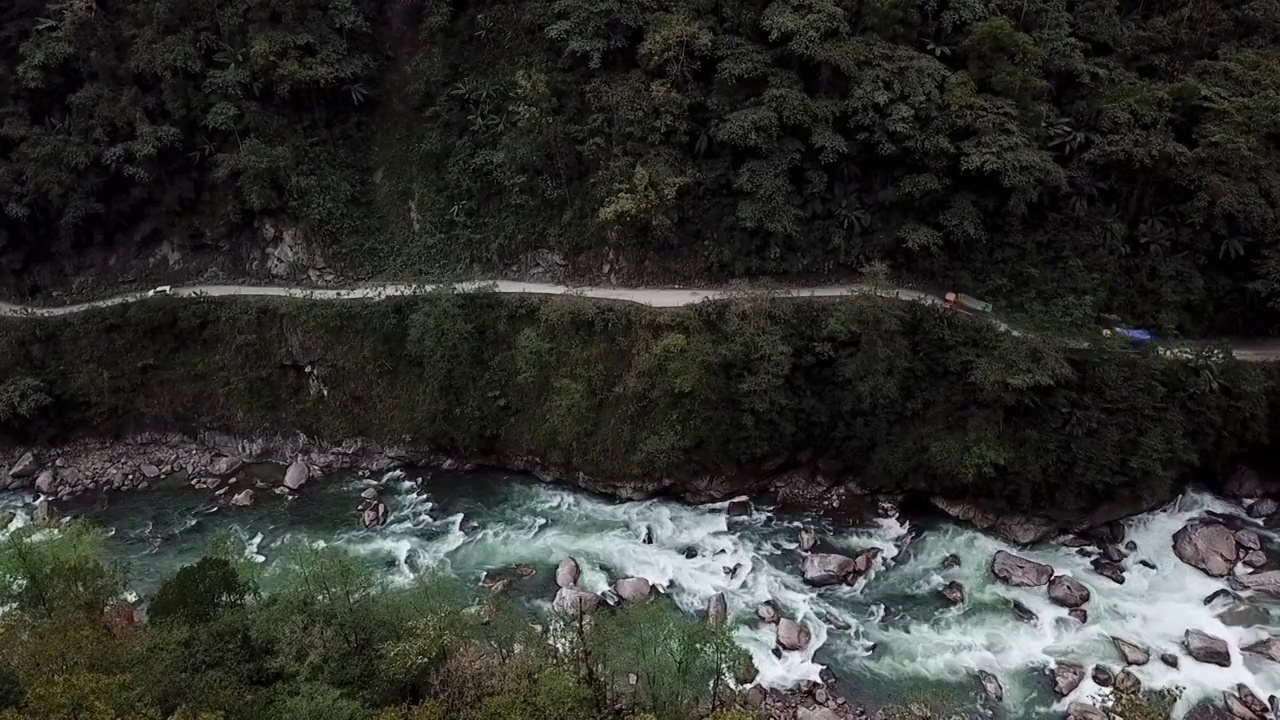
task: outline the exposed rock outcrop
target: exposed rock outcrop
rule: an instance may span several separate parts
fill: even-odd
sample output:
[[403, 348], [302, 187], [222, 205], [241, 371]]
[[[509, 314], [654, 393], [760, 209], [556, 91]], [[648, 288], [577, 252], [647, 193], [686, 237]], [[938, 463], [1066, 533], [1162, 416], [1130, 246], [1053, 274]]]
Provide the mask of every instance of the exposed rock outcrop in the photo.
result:
[[562, 587], [556, 593], [552, 606], [555, 612], [566, 615], [573, 615], [579, 613], [590, 613], [598, 608], [601, 600], [599, 595], [572, 587], [568, 588]]
[[1271, 637], [1266, 639], [1253, 643], [1242, 648], [1243, 651], [1256, 655], [1267, 658], [1275, 662], [1280, 663], [1280, 638]]
[[1188, 629], [1184, 636], [1184, 645], [1191, 657], [1200, 662], [1226, 667], [1231, 666], [1231, 659], [1228, 645], [1224, 640], [1195, 629]]
[[1187, 525], [1175, 533], [1173, 540], [1175, 554], [1182, 561], [1213, 577], [1223, 577], [1229, 574], [1234, 566], [1238, 555], [1237, 541], [1232, 531], [1220, 523], [1202, 522]]
[[653, 587], [647, 579], [638, 577], [630, 577], [617, 580], [612, 588], [623, 601], [643, 601], [649, 599], [653, 591]]
[[20, 479], [24, 479], [34, 476], [41, 467], [35, 455], [32, 451], [25, 451], [11, 467], [8, 472], [9, 478]]
[[991, 571], [1002, 583], [1017, 587], [1036, 587], [1046, 585], [1054, 574], [1051, 566], [1032, 561], [1001, 550], [995, 553], [992, 560]]
[[791, 651], [797, 651], [804, 650], [809, 645], [811, 638], [810, 630], [804, 625], [783, 617], [778, 623], [776, 635], [777, 645], [784, 650]]

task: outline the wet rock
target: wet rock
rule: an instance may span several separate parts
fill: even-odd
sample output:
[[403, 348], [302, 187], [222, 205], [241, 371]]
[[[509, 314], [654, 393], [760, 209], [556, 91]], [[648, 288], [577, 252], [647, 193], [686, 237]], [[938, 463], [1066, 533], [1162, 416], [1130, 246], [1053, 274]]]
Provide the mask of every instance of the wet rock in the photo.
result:
[[1058, 575], [1051, 580], [1048, 586], [1048, 596], [1058, 605], [1069, 608], [1078, 608], [1090, 600], [1090, 592], [1087, 587], [1071, 576], [1065, 575]]
[[1235, 717], [1222, 708], [1209, 702], [1205, 702], [1197, 705], [1190, 710], [1184, 715], [1183, 720], [1235, 720]]
[[932, 497], [931, 502], [938, 508], [955, 519], [972, 523], [975, 527], [985, 530], [994, 527], [998, 520], [997, 515], [974, 502], [940, 497]]
[[727, 604], [726, 599], [723, 593], [717, 592], [708, 597], [706, 604], [706, 616], [708, 624], [712, 627], [722, 627], [727, 619]]
[[246, 489], [236, 494], [230, 499], [230, 505], [238, 507], [248, 507], [254, 504], [256, 499], [254, 490], [250, 489]]
[[1082, 608], [1075, 608], [1068, 611], [1068, 616], [1082, 624], [1086, 624], [1088, 621], [1088, 614], [1086, 610]]
[[1246, 575], [1231, 576], [1230, 581], [1233, 586], [1242, 589], [1259, 591], [1275, 597], [1280, 597], [1280, 570], [1270, 570]]
[[1092, 705], [1085, 703], [1072, 701], [1068, 706], [1067, 711], [1067, 716], [1068, 720], [1108, 720], [1107, 714], [1103, 711]]
[[1171, 653], [1162, 653], [1160, 657], [1161, 662], [1170, 668], [1177, 669], [1179, 668], [1179, 660], [1177, 656]]
[[1224, 640], [1195, 629], [1187, 629], [1184, 636], [1184, 645], [1190, 655], [1199, 662], [1213, 664], [1223, 667], [1230, 667], [1231, 659], [1227, 644]]
[[811, 639], [810, 631], [804, 625], [783, 617], [778, 623], [776, 635], [777, 645], [784, 650], [793, 651], [805, 650]]
[[143, 476], [150, 479], [158, 478], [161, 474], [160, 469], [155, 465], [151, 463], [144, 463], [140, 465], [140, 470]]
[[992, 702], [997, 703], [1001, 703], [1004, 698], [1004, 689], [999, 679], [993, 674], [984, 670], [979, 670], [978, 675], [985, 697]]
[[30, 477], [36, 474], [40, 466], [33, 452], [27, 450], [10, 469], [8, 474], [10, 478], [17, 479], [22, 479]]
[[243, 463], [240, 459], [228, 456], [220, 456], [213, 459], [208, 465], [206, 469], [208, 474], [219, 477], [224, 477], [233, 474], [242, 467]]
[[1035, 587], [1042, 586], [1048, 583], [1053, 574], [1053, 568], [1047, 565], [1032, 561], [1001, 550], [995, 553], [991, 565], [991, 571], [998, 579], [1008, 585], [1019, 587]]
[[1266, 716], [1269, 712], [1268, 704], [1259, 697], [1245, 684], [1240, 683], [1235, 686], [1236, 694], [1244, 705], [1251, 711], [1257, 715], [1262, 716]]
[[829, 708], [821, 706], [817, 706], [812, 708], [802, 706], [796, 709], [795, 720], [843, 720], [841, 716]]
[[942, 561], [939, 567], [940, 571], [945, 571], [949, 569], [961, 567], [961, 559], [959, 555], [955, 554], [948, 554]]
[[1054, 524], [1040, 519], [1022, 516], [1001, 516], [996, 523], [994, 532], [999, 537], [1011, 543], [1027, 545], [1040, 541], [1055, 535], [1057, 529]]
[[1237, 541], [1233, 533], [1225, 526], [1217, 523], [1198, 523], [1187, 525], [1175, 533], [1173, 540], [1175, 554], [1182, 561], [1213, 577], [1223, 577], [1229, 574], [1235, 563], [1238, 553]]
[[874, 547], [863, 551], [854, 558], [854, 570], [856, 575], [863, 575], [870, 571], [874, 566], [875, 560], [878, 559], [882, 552], [880, 548]]
[[364, 499], [372, 500], [378, 498], [379, 494], [378, 490], [376, 488], [370, 487], [361, 492], [360, 497]]
[[854, 559], [844, 555], [821, 553], [814, 553], [805, 557], [802, 564], [802, 568], [805, 582], [814, 586], [824, 586], [838, 584], [846, 581], [856, 573], [856, 565]]
[[725, 576], [730, 579], [735, 579], [743, 567], [743, 563], [736, 563], [731, 566], [723, 566], [722, 570]]
[[1065, 547], [1078, 549], [1087, 547], [1093, 543], [1089, 540], [1077, 535], [1072, 535], [1062, 542]]
[[683, 554], [686, 559], [696, 559], [699, 555], [697, 548], [691, 546], [684, 549]]
[[1238, 546], [1251, 550], [1260, 550], [1262, 546], [1260, 537], [1256, 531], [1246, 528], [1235, 531], [1234, 537]]
[[1224, 703], [1229, 713], [1240, 720], [1262, 720], [1259, 715], [1255, 714], [1241, 699], [1234, 694], [1228, 691], [1223, 691], [1223, 697]]
[[1144, 665], [1148, 663], [1150, 659], [1150, 653], [1148, 649], [1131, 642], [1115, 636], [1111, 636], [1112, 642], [1126, 665]]
[[749, 516], [752, 512], [752, 507], [750, 502], [746, 500], [733, 500], [728, 503], [726, 509], [727, 516]]
[[1037, 623], [1039, 619], [1037, 614], [1020, 601], [1016, 600], [1011, 600], [1011, 607], [1014, 615], [1021, 621], [1033, 624]]
[[946, 602], [953, 606], [963, 604], [965, 600], [965, 591], [963, 585], [957, 581], [951, 581], [942, 587], [938, 592]]
[[799, 549], [803, 552], [810, 552], [817, 544], [817, 535], [812, 529], [806, 528], [802, 528], [799, 532]]
[[580, 573], [580, 569], [576, 559], [569, 557], [561, 561], [557, 567], [555, 575], [557, 585], [561, 588], [571, 588], [575, 586], [579, 578]]
[[[1275, 662], [1280, 663], [1280, 638], [1271, 637], [1266, 639], [1256, 642], [1242, 648], [1243, 651], [1256, 655], [1267, 658]], [[3, 523], [0, 523], [0, 527], [3, 527]]]
[[1085, 671], [1082, 666], [1070, 663], [1059, 663], [1052, 671], [1053, 690], [1059, 697], [1065, 697], [1075, 690], [1083, 681], [1085, 677]]
[[1093, 682], [1101, 687], [1111, 687], [1114, 681], [1114, 675], [1110, 668], [1102, 665], [1096, 665], [1093, 669], [1091, 675]]
[[1124, 584], [1126, 580], [1122, 566], [1114, 562], [1099, 557], [1092, 560], [1090, 564], [1096, 573], [1105, 577], [1118, 584]]
[[283, 481], [284, 486], [291, 490], [296, 491], [306, 483], [310, 476], [310, 471], [307, 465], [300, 458], [289, 465]]
[[32, 521], [38, 525], [52, 522], [54, 518], [54, 513], [53, 508], [49, 500], [45, 498], [41, 498], [36, 503], [32, 515]]
[[1219, 600], [1224, 600], [1239, 601], [1240, 597], [1235, 593], [1230, 590], [1224, 588], [1215, 591], [1203, 599], [1203, 604], [1207, 606]]
[[589, 613], [597, 609], [601, 600], [600, 595], [570, 587], [561, 587], [556, 594], [552, 605], [555, 612], [565, 615], [575, 615], [579, 613]]
[[1127, 669], [1123, 669], [1115, 675], [1114, 686], [1118, 691], [1129, 693], [1137, 693], [1141, 688], [1141, 682], [1134, 673]]
[[654, 543], [654, 539], [652, 530], [649, 526], [645, 526], [642, 531], [641, 540], [642, 544], [651, 545]]
[[1132, 553], [1137, 551], [1138, 547], [1137, 542], [1130, 540], [1126, 542], [1124, 547], [1127, 552]]
[[364, 528], [369, 529], [380, 527], [385, 524], [388, 516], [388, 509], [386, 505], [379, 501], [373, 501], [361, 513], [361, 521]]
[[1147, 559], [1142, 559], [1138, 561], [1138, 564], [1149, 569], [1154, 570], [1158, 569], [1157, 565], [1151, 561]]
[[1127, 554], [1117, 545], [1108, 545], [1103, 548], [1102, 558], [1113, 563], [1120, 563], [1127, 558]]
[[1099, 546], [1122, 544], [1125, 540], [1126, 531], [1123, 523], [1116, 521], [1111, 521], [1093, 528], [1088, 531], [1087, 535]]
[[1259, 568], [1267, 565], [1267, 556], [1262, 550], [1251, 550], [1240, 560], [1243, 564], [1251, 568]]
[[649, 599], [653, 590], [651, 583], [646, 578], [630, 577], [617, 580], [613, 586], [614, 591], [625, 601], [641, 601]]
[[54, 471], [50, 470], [40, 472], [35, 482], [35, 487], [38, 492], [47, 495], [53, 494], [56, 486], [56, 479]]
[[1257, 518], [1263, 518], [1275, 514], [1280, 508], [1280, 503], [1273, 499], [1269, 498], [1263, 498], [1253, 503], [1248, 507], [1247, 512], [1250, 517]]
[[0, 511], [0, 532], [8, 528], [12, 524], [16, 517], [16, 513], [12, 511]]
[[778, 623], [782, 616], [780, 611], [776, 604], [771, 600], [763, 603], [756, 607], [756, 615], [764, 622], [768, 624]]
[[767, 692], [761, 685], [753, 685], [748, 690], [746, 696], [748, 705], [755, 708], [761, 707], [764, 703], [767, 696]]

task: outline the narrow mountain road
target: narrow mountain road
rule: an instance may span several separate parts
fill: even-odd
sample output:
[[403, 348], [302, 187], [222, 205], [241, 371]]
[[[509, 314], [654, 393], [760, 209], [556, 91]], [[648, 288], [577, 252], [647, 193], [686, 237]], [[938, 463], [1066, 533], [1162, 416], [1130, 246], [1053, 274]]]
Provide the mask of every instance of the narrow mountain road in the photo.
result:
[[[730, 299], [744, 293], [741, 289], [639, 288], [589, 286], [574, 287], [549, 283], [505, 281], [471, 281], [462, 283], [376, 284], [340, 289], [239, 285], [197, 285], [171, 288], [171, 297], [279, 297], [312, 300], [379, 300], [387, 298], [417, 295], [450, 288], [460, 292], [494, 292], [506, 294], [550, 295], [569, 295], [609, 301], [631, 302], [654, 307], [670, 308], [690, 305], [705, 301]], [[930, 293], [906, 288], [886, 288], [863, 284], [847, 284], [830, 286], [768, 290], [772, 296], [799, 298], [832, 298], [855, 294], [872, 294], [899, 300], [942, 306], [946, 300]], [[138, 292], [89, 302], [57, 307], [28, 306], [0, 302], [0, 317], [59, 317], [148, 299], [148, 292]], [[1280, 340], [1249, 340], [1231, 343], [1233, 354], [1239, 360], [1249, 362], [1280, 362]], [[1004, 322], [988, 316], [980, 316], [1004, 331], [1021, 334]]]

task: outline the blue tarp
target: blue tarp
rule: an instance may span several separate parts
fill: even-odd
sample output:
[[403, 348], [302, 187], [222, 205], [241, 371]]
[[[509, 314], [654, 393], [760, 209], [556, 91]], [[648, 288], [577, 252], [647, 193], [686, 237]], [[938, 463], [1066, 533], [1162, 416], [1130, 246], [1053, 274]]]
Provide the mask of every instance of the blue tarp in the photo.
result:
[[1120, 335], [1133, 342], [1138, 343], [1145, 343], [1150, 342], [1155, 338], [1150, 331], [1141, 329], [1123, 328], [1116, 328], [1116, 332]]

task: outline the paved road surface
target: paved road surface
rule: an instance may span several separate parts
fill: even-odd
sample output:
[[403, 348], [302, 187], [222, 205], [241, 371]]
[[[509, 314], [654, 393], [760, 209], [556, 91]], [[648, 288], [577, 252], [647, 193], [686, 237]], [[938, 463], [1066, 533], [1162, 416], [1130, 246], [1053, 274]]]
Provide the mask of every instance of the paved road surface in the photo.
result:
[[[574, 295], [595, 299], [630, 302], [656, 307], [679, 307], [709, 300], [728, 299], [741, 294], [740, 290], [668, 288], [572, 287], [548, 283], [494, 281], [447, 284], [376, 284], [344, 289], [318, 289], [294, 287], [231, 285], [198, 285], [172, 288], [171, 296], [180, 297], [214, 297], [239, 296], [284, 297], [315, 300], [376, 299], [421, 294], [450, 287], [463, 292], [490, 291], [509, 294]], [[800, 298], [838, 297], [853, 294], [870, 294], [933, 305], [945, 304], [943, 298], [926, 292], [904, 288], [883, 288], [862, 284], [771, 290], [771, 295]], [[55, 317], [148, 299], [146, 292], [123, 295], [85, 303], [56, 307], [26, 306], [0, 302], [0, 316], [37, 317]], [[1232, 343], [1233, 354], [1243, 362], [1280, 362], [1280, 340], [1254, 340]], [[1020, 334], [1002, 321], [987, 317], [1001, 329], [1016, 334]]]

